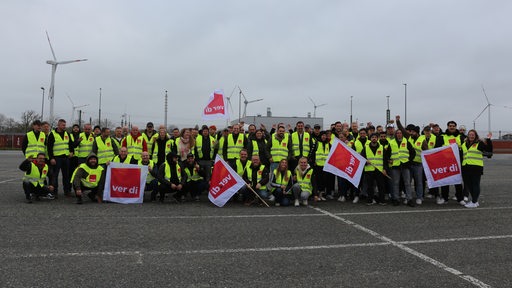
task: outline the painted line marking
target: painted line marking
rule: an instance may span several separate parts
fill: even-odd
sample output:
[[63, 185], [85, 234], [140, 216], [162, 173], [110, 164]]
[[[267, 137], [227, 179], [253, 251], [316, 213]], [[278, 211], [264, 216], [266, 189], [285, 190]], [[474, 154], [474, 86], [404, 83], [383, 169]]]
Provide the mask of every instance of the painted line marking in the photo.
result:
[[491, 286], [470, 275], [464, 274], [464, 273], [453, 268], [424, 254], [413, 249], [408, 247], [401, 243], [393, 240], [374, 231], [356, 223], [333, 214], [320, 208], [309, 206], [313, 209], [317, 211], [325, 214], [346, 224], [350, 225], [358, 230], [365, 232], [371, 235], [380, 240], [388, 243], [393, 246], [397, 247], [397, 248], [419, 258], [424, 261], [433, 265], [443, 270], [459, 277], [465, 280], [478, 287], [486, 288]]
[[10, 182], [16, 180], [20, 180], [20, 178], [15, 178], [11, 179], [0, 181], [0, 184]]

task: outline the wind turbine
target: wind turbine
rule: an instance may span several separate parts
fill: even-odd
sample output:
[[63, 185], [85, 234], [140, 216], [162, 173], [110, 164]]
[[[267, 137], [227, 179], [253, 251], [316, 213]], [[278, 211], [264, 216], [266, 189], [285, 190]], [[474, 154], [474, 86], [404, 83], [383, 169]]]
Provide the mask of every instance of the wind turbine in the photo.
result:
[[241, 87], [238, 87], [240, 92], [240, 95], [242, 95], [244, 99], [244, 108], [243, 117], [246, 117], [246, 109], [248, 104], [256, 102], [261, 101], [264, 99], [262, 98], [258, 99], [249, 101], [247, 99], [240, 88]]
[[62, 61], [57, 61], [49, 36], [47, 30], [46, 33], [49, 45], [53, 56], [53, 60], [47, 60], [46, 63], [52, 65], [51, 84], [50, 82], [49, 95], [48, 95], [50, 102], [50, 121], [54, 121], [54, 114], [53, 110], [54, 104], [54, 89], [55, 75], [57, 68], [58, 64], [66, 64], [83, 61], [87, 61], [87, 59], [72, 60]]
[[71, 123], [74, 124], [74, 114], [76, 109], [79, 108], [85, 107], [89, 105], [90, 104], [87, 104], [76, 106], [75, 105], [68, 93], [66, 93], [67, 96], [72, 105], [72, 106]]
[[488, 112], [488, 133], [491, 133], [491, 106], [494, 104], [491, 104], [486, 93], [484, 88], [482, 84], [482, 90], [484, 95], [486, 99], [487, 104], [484, 108], [473, 121], [474, 130], [475, 128], [475, 124], [476, 120], [485, 112], [486, 109]]
[[320, 107], [327, 105], [326, 103], [318, 105], [316, 105], [316, 104], [311, 97], [308, 97], [313, 104], [314, 106], [314, 110], [313, 117], [316, 118], [316, 110], [319, 106]]

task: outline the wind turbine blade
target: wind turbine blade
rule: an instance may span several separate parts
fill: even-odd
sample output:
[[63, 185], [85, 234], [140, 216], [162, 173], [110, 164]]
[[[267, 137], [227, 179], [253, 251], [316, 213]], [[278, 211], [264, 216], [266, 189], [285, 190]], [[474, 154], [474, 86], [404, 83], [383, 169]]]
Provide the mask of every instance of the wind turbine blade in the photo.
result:
[[51, 43], [47, 30], [46, 33], [47, 37], [49, 44], [49, 45], [51, 49], [52, 54], [55, 62], [56, 61], [57, 61], [53, 48], [51, 44]]
[[325, 104], [321, 104], [315, 107], [318, 107], [316, 108], [321, 107], [327, 105], [327, 103], [323, 103]]
[[244, 103], [247, 102], [247, 99], [239, 86], [238, 87], [240, 95], [242, 95], [244, 99]]
[[74, 108], [75, 106], [75, 105], [68, 93], [66, 91], [65, 95], [66, 94], [71, 103]]
[[486, 92], [482, 84], [482, 90], [488, 104], [488, 105], [492, 105], [491, 104], [489, 100], [487, 94], [486, 96]]
[[485, 107], [478, 115], [473, 121], [474, 123], [485, 111], [485, 110], [489, 108], [490, 104], [486, 105]]
[[259, 99], [248, 101], [248, 105], [250, 103], [259, 102], [257, 101], [261, 101], [264, 99], [262, 98], [260, 99]]
[[310, 101], [311, 101], [315, 108], [316, 107], [317, 107], [316, 103], [313, 101], [311, 97], [308, 97]]
[[77, 59], [79, 60], [74, 60], [62, 61], [55, 63], [58, 64], [67, 64], [77, 62], [87, 61], [89, 59]]

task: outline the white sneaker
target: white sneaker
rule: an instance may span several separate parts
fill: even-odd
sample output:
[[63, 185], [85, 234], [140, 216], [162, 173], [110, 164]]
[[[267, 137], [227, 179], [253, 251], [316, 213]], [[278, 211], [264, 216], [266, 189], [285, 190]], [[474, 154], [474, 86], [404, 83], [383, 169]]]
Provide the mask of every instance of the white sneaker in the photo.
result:
[[458, 199], [456, 198], [458, 197], [454, 196], [453, 195], [452, 200], [456, 201]]
[[[407, 205], [409, 200], [408, 199], [404, 199], [403, 202], [404, 205]], [[411, 198], [411, 200], [412, 200], [412, 199]]]
[[467, 202], [469, 202], [469, 201], [468, 197], [465, 196], [463, 200]]
[[445, 201], [442, 197], [438, 197], [440, 198], [437, 198], [437, 204], [441, 205], [449, 203], [447, 202], [449, 201]]
[[295, 208], [296, 207], [299, 207], [300, 205], [299, 201], [297, 198], [294, 203]]
[[270, 195], [268, 199], [269, 201], [274, 202], [275, 200], [275, 196], [274, 195]]
[[467, 204], [464, 200], [460, 200], [462, 201], [459, 201], [459, 204], [463, 206], [465, 206]]
[[308, 200], [306, 199], [307, 200], [303, 200], [302, 203], [304, 206], [308, 206]]
[[326, 201], [327, 199], [322, 195], [318, 198], [322, 201]]
[[47, 195], [47, 199], [51, 200], [55, 199], [54, 195], [52, 193], [48, 193]]
[[435, 197], [431, 194], [427, 194], [425, 197], [425, 198], [430, 199], [434, 198]]
[[276, 207], [280, 207], [280, 203], [278, 202], [276, 202], [275, 205]]
[[329, 200], [333, 200], [334, 198], [334, 196], [330, 194], [325, 197]]
[[337, 200], [337, 201], [342, 202], [346, 202], [346, 198], [344, 196], [340, 196]]
[[477, 208], [479, 206], [478, 202], [474, 203], [472, 202], [467, 203], [466, 205], [463, 205], [467, 208]]
[[422, 205], [422, 199], [416, 199], [416, 204], [418, 205]]
[[359, 197], [357, 196], [355, 196], [352, 202], [353, 203], [355, 204], [359, 202]]

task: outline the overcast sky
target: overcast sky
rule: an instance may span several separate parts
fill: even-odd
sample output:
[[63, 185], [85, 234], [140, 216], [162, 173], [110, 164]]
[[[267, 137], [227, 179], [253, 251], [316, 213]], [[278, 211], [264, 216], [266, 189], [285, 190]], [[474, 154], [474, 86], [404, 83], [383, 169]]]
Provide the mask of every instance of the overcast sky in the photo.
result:
[[[149, 120], [161, 125], [164, 120], [164, 96], [167, 89], [169, 97], [168, 123], [181, 127], [204, 123], [200, 116], [210, 93], [217, 89], [223, 89], [228, 97], [238, 84], [248, 100], [265, 99], [248, 105], [247, 115], [266, 114], [267, 107], [271, 108], [274, 116], [305, 116], [314, 109], [309, 97], [319, 104], [329, 104], [316, 109], [317, 117], [324, 117], [324, 124], [350, 120], [350, 96], [353, 96], [353, 119], [384, 125], [387, 94], [390, 98], [391, 115], [399, 114], [405, 119], [404, 89], [407, 82], [407, 122], [421, 125], [436, 121], [444, 128], [449, 119], [472, 128], [475, 117], [488, 105], [482, 90], [482, 84], [492, 105], [492, 131], [512, 131], [511, 122], [512, 60], [511, 53], [512, 1], [465, 0], [455, 1], [340, 1], [265, 0], [251, 1], [193, 1], [95, 1], [34, 1], [2, 0], [0, 4], [1, 54], [3, 58], [0, 81], [2, 98], [0, 113], [18, 120], [24, 110], [41, 111], [42, 87], [48, 92], [52, 67], [45, 62], [52, 58], [45, 31], [49, 33], [58, 61], [88, 58], [88, 61], [58, 66], [55, 85], [55, 114], [69, 120], [73, 106], [66, 95], [71, 97], [76, 106], [90, 104], [82, 108], [86, 119], [98, 117], [99, 88], [102, 88], [102, 117], [120, 124], [122, 114], [126, 112], [134, 124], [143, 125]], [[477, 131], [486, 131], [488, 123], [486, 112], [476, 122]], [[233, 120], [238, 117], [238, 91], [233, 94]], [[45, 118], [49, 113], [49, 101], [45, 99]], [[224, 126], [225, 120], [207, 123]]]

